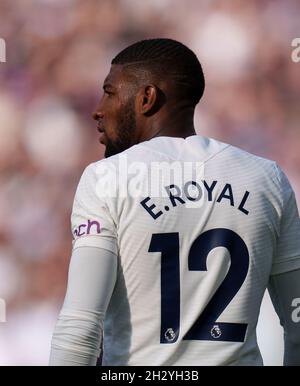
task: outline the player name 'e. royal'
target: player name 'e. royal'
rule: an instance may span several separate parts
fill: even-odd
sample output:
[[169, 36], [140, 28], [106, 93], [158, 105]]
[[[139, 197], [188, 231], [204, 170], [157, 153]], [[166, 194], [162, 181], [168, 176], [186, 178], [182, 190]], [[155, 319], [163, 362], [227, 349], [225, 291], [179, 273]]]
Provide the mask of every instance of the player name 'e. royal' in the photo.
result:
[[[181, 189], [178, 185], [172, 184], [164, 187], [172, 207], [173, 208], [177, 207], [178, 204], [186, 204], [190, 202], [201, 202], [201, 200], [206, 198], [208, 202], [216, 201], [218, 203], [229, 202], [231, 206], [236, 208], [245, 215], [249, 215], [249, 211], [245, 207], [249, 197], [250, 193], [249, 191], [245, 191], [238, 201], [234, 195], [231, 184], [226, 183], [219, 194], [215, 193], [218, 189], [215, 189], [219, 182], [215, 180], [209, 184], [204, 180], [201, 181], [203, 186], [203, 189], [198, 182], [190, 180], [186, 182]], [[166, 205], [164, 208], [159, 208], [154, 203], [155, 199], [148, 196], [140, 202], [142, 206], [151, 216], [155, 220], [165, 213], [169, 211], [170, 207]], [[206, 190], [206, 194], [202, 193]]]

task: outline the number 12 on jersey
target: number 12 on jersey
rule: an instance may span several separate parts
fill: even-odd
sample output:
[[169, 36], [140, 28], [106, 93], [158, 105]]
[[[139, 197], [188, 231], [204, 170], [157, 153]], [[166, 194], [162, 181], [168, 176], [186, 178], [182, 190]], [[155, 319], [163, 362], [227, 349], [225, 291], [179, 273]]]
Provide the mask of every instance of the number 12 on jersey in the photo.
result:
[[[223, 228], [218, 228], [206, 231], [197, 237], [191, 246], [188, 257], [188, 269], [191, 271], [207, 271], [207, 267], [206, 263], [209, 252], [217, 247], [225, 247], [229, 251], [231, 259], [231, 265], [225, 278], [203, 311], [190, 329], [183, 338], [185, 340], [201, 340], [243, 342], [245, 338], [247, 328], [247, 324], [241, 323], [217, 322], [217, 320], [240, 289], [247, 275], [249, 266], [249, 254], [248, 249], [245, 243], [239, 235], [231, 230]], [[167, 233], [153, 234], [151, 240], [148, 252], [161, 252], [161, 324], [160, 343], [175, 343], [178, 338], [180, 330], [180, 268], [179, 245], [179, 232]]]

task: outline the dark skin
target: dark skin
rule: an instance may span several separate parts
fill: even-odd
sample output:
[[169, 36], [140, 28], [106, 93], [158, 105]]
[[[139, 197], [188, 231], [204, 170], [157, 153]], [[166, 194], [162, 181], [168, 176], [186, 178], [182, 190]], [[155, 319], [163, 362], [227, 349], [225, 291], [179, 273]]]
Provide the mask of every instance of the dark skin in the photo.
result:
[[122, 65], [112, 65], [110, 71], [103, 84], [104, 94], [99, 102], [93, 117], [98, 123], [97, 130], [101, 133], [100, 142], [106, 146], [105, 157], [120, 153], [125, 150], [134, 145], [160, 135], [185, 138], [195, 134], [194, 123], [193, 125], [194, 107], [186, 100], [179, 100], [176, 97], [173, 84], [170, 80], [160, 80], [156, 79], [149, 73], [130, 70], [130, 66]]

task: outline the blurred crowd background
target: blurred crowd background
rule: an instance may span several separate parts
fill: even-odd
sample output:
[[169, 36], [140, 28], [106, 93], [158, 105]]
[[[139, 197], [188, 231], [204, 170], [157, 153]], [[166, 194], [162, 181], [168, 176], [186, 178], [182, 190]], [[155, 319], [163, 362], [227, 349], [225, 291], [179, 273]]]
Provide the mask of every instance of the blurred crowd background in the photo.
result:
[[[103, 147], [98, 142], [97, 127], [90, 116], [102, 92], [102, 83], [109, 70], [111, 59], [124, 47], [138, 40], [153, 37], [169, 37], [183, 42], [195, 51], [203, 65], [207, 84], [205, 95], [197, 109], [196, 126], [198, 133], [235, 145], [261, 156], [276, 160], [287, 174], [296, 192], [298, 203], [300, 198], [300, 107], [300, 65], [291, 60], [291, 41], [300, 35], [300, 2], [296, 0], [228, 0], [224, 1], [204, 0], [16, 0], [0, 0], [0, 37], [6, 40], [6, 62], [0, 64], [0, 295], [7, 302], [7, 323], [0, 323], [0, 365], [47, 365], [53, 327], [64, 296], [71, 245], [70, 216], [73, 198], [80, 175], [87, 164], [103, 157]], [[279, 364], [282, 353], [273, 347], [283, 347], [277, 318], [273, 316], [270, 304], [265, 301], [259, 336], [267, 364]]]

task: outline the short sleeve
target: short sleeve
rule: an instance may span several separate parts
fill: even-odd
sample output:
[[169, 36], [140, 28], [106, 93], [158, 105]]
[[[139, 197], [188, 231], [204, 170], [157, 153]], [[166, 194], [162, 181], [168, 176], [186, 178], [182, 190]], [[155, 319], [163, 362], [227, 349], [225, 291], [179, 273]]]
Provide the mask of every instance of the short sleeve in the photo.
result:
[[71, 223], [73, 239], [73, 249], [80, 247], [97, 247], [106, 249], [117, 255], [118, 253], [116, 226], [108, 207], [108, 198], [100, 195], [99, 192], [99, 183], [101, 186], [101, 181], [99, 181], [99, 177], [96, 172], [96, 168], [95, 164], [90, 164], [84, 171], [79, 182], [76, 192], [74, 200], [71, 218]]
[[277, 242], [276, 255], [275, 253], [271, 274], [278, 274], [294, 270], [300, 268], [300, 222], [298, 210], [294, 192], [286, 176], [277, 165], [277, 172], [279, 183], [282, 205], [282, 211], [281, 215], [279, 236]]

